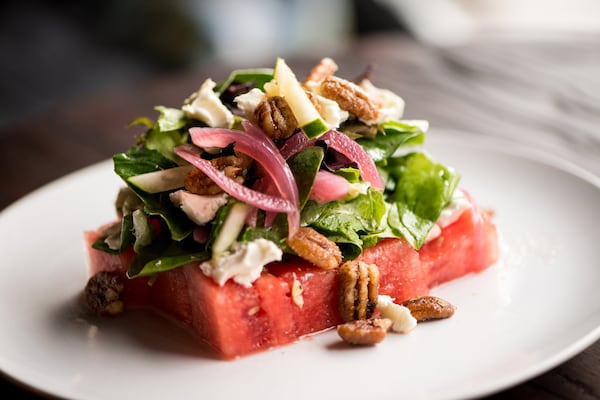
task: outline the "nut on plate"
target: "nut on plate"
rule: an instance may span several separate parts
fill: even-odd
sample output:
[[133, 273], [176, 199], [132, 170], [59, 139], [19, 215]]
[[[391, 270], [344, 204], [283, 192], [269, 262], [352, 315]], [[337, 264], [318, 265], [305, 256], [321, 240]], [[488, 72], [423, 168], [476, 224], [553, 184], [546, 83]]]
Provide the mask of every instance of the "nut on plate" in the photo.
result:
[[123, 276], [116, 272], [101, 271], [92, 276], [88, 281], [84, 290], [84, 300], [90, 310], [99, 315], [115, 315], [123, 312], [124, 308], [123, 297], [125, 289], [125, 285]]
[[386, 318], [374, 318], [372, 319], [366, 319], [350, 321], [337, 326], [338, 335], [347, 343], [357, 345], [374, 345], [381, 342], [385, 337], [392, 324], [392, 321]]
[[361, 261], [352, 260], [346, 262], [341, 265], [338, 271], [339, 281], [339, 306], [342, 319], [346, 322], [354, 320], [368, 319], [372, 317], [376, 307], [379, 288], [379, 272], [378, 267], [374, 264], [368, 264]]
[[456, 307], [447, 301], [438, 297], [432, 296], [418, 296], [401, 303], [410, 310], [412, 316], [418, 321], [422, 321], [449, 318], [454, 314]]

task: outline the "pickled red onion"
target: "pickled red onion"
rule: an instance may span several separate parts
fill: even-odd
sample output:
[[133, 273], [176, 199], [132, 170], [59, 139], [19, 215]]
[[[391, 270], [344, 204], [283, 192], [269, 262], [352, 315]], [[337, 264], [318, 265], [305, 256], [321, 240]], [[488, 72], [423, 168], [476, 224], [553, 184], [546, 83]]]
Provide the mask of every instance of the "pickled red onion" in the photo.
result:
[[281, 146], [279, 150], [284, 159], [288, 159], [297, 153], [303, 150], [310, 145], [314, 144], [315, 140], [309, 140], [304, 133], [305, 132], [300, 131], [289, 137]]
[[320, 203], [325, 203], [336, 200], [342, 199], [348, 195], [349, 187], [349, 182], [341, 176], [320, 169], [317, 173], [309, 198]]
[[352, 161], [356, 162], [362, 178], [366, 181], [370, 183], [373, 188], [381, 190], [384, 188], [384, 183], [372, 159], [358, 143], [343, 133], [334, 130], [330, 130], [319, 138], [319, 140], [324, 141], [327, 145], [345, 156]]
[[[290, 168], [271, 139], [259, 128], [244, 120], [243, 125], [244, 131], [216, 128], [191, 128], [190, 133], [193, 143], [200, 147], [217, 147], [224, 148], [233, 143], [235, 150], [248, 155], [260, 164], [278, 192], [280, 196], [273, 196], [262, 193], [265, 204], [255, 203], [239, 198], [242, 201], [267, 211], [284, 212], [288, 213], [289, 236], [295, 234], [299, 226], [299, 197], [296, 183]], [[281, 211], [281, 207], [272, 205], [277, 202], [274, 198], [288, 201], [293, 206], [294, 210]], [[238, 198], [234, 193], [242, 194], [242, 189], [231, 193], [222, 187], [228, 194]], [[247, 191], [251, 189], [244, 187]], [[261, 192], [251, 191], [255, 193]]]
[[277, 148], [271, 140], [260, 128], [256, 127], [248, 122], [244, 120], [243, 125], [245, 131], [234, 130], [219, 128], [201, 128], [195, 127], [190, 129], [191, 138], [193, 143], [200, 147], [206, 148], [211, 147], [218, 147], [223, 148], [234, 143], [234, 149], [249, 156], [262, 165], [265, 171], [271, 178], [282, 197], [290, 201], [295, 205], [299, 205], [298, 193], [293, 174]]
[[192, 145], [181, 145], [174, 149], [175, 153], [203, 172], [221, 188], [227, 193], [239, 200], [245, 203], [267, 211], [287, 213], [289, 226], [288, 231], [290, 235], [295, 234], [299, 225], [299, 214], [298, 207], [288, 200], [281, 197], [268, 195], [246, 187], [238, 183], [213, 166], [210, 162], [200, 157], [201, 153], [200, 149]]

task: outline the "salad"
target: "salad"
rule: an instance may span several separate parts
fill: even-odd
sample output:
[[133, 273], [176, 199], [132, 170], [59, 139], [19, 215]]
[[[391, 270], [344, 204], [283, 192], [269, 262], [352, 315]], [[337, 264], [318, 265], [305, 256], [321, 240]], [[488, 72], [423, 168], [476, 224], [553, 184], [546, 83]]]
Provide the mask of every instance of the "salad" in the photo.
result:
[[[133, 247], [135, 254], [127, 272], [129, 278], [151, 276], [198, 261], [204, 273], [220, 284], [231, 279], [243, 285], [251, 285], [267, 263], [289, 256], [299, 256], [322, 268], [331, 269], [301, 243], [326, 244], [325, 252], [339, 262], [357, 258], [366, 249], [386, 238], [402, 238], [417, 250], [435, 234], [437, 221], [461, 193], [456, 189], [460, 177], [453, 169], [433, 160], [422, 148], [428, 126], [427, 121], [403, 119], [404, 101], [391, 91], [376, 87], [367, 74], [354, 81], [336, 76], [338, 68], [333, 60], [324, 57], [301, 82], [283, 59], [278, 58], [273, 68], [235, 70], [220, 83], [208, 79], [178, 107], [156, 106], [157, 119], [137, 118], [130, 125], [144, 127], [144, 131], [128, 151], [113, 155], [114, 169], [125, 183], [116, 200], [118, 220], [105, 228], [101, 237], [92, 245], [95, 249], [115, 255]], [[294, 240], [307, 232], [308, 236], [299, 242]]]

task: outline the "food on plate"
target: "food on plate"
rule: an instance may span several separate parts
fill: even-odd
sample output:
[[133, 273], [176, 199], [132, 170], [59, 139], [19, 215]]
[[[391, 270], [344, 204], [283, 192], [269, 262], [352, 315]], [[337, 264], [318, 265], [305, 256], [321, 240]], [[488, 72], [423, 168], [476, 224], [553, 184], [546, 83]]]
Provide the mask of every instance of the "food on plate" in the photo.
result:
[[454, 314], [454, 305], [427, 294], [435, 286], [490, 267], [498, 257], [496, 230], [489, 212], [480, 209], [468, 191], [459, 187], [459, 173], [435, 160], [423, 149], [428, 122], [402, 119], [405, 101], [391, 91], [377, 87], [367, 75], [353, 81], [337, 76], [338, 65], [331, 58], [322, 59], [301, 82], [281, 57], [272, 68], [236, 70], [218, 84], [209, 78], [177, 108], [157, 106], [158, 119], [139, 118], [132, 123], [145, 128], [131, 149], [113, 156], [114, 170], [125, 182], [115, 201], [116, 219], [84, 233], [89, 262], [89, 279], [84, 292], [87, 305], [100, 315], [115, 315], [132, 308], [149, 308], [187, 328], [219, 358], [231, 359], [297, 341], [304, 336], [337, 327], [341, 338], [352, 344], [377, 344], [389, 330], [407, 333], [420, 320], [446, 318]]

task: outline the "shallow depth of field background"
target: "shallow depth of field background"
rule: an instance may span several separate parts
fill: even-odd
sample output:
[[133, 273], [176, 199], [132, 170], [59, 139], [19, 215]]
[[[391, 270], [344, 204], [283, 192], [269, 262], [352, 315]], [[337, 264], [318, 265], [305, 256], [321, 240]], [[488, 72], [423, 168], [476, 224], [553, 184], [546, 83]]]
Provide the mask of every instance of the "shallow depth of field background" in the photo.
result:
[[56, 105], [117, 87], [132, 87], [156, 76], [171, 74], [205, 63], [218, 62], [237, 67], [270, 66], [274, 57], [313, 52], [322, 54], [345, 45], [354, 38], [386, 31], [395, 31], [428, 45], [449, 46], [489, 37], [523, 40], [527, 38], [561, 36], [583, 31], [600, 30], [600, 2], [593, 0], [398, 0], [199, 0], [53, 0], [24, 0], [16, 2], [4, 2], [0, 7], [0, 132], [10, 131], [10, 126], [38, 114], [50, 113]]

